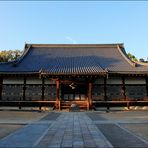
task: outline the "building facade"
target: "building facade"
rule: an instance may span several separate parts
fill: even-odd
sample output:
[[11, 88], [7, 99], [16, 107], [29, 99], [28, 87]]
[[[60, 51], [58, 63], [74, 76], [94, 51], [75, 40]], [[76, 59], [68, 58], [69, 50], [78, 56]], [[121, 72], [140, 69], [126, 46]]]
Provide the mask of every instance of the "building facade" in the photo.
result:
[[143, 63], [136, 63], [131, 61], [127, 56], [123, 44], [25, 44], [23, 55], [15, 61], [0, 64], [0, 101], [1, 105], [16, 105], [21, 104], [21, 106], [29, 106], [36, 105], [43, 106], [45, 105], [54, 106], [59, 109], [70, 106], [73, 102], [84, 108], [90, 109], [96, 105], [108, 105], [108, 103], [123, 103], [121, 104], [132, 102], [147, 103], [148, 89], [148, 65]]

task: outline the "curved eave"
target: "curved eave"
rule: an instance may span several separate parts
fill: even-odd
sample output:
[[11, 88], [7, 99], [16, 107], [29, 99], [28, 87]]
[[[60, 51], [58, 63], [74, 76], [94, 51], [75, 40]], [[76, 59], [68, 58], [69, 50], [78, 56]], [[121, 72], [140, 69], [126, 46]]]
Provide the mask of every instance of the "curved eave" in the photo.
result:
[[29, 46], [26, 45], [28, 44], [25, 44], [24, 51], [21, 57], [20, 57], [15, 61], [13, 62], [13, 66], [15, 66], [21, 62], [25, 57], [28, 53], [31, 47], [31, 45]]
[[110, 70], [109, 74], [141, 74], [148, 75], [148, 71], [117, 71], [111, 72]]
[[29, 45], [25, 44], [24, 49], [24, 50], [21, 56], [15, 60], [6, 62], [0, 62], [0, 65], [5, 65], [12, 64], [12, 66], [14, 66], [20, 63], [25, 57], [28, 53], [31, 47], [31, 45], [27, 46]]
[[41, 72], [40, 75], [107, 75], [107, 72], [103, 72], [89, 73], [55, 73], [45, 72]]
[[4, 74], [2, 75], [7, 74], [11, 74], [9, 75], [13, 74], [11, 75], [16, 74], [39, 74], [39, 72], [27, 72], [23, 71], [19, 72], [2, 72], [1, 70], [0, 74]]
[[134, 61], [135, 63], [141, 66], [145, 66], [148, 67], [148, 63], [141, 62], [139, 61]]
[[136, 67], [136, 63], [132, 61], [130, 60], [132, 59], [129, 59], [127, 54], [124, 48], [124, 46], [120, 47], [122, 46], [117, 45], [117, 48], [119, 52], [127, 63], [129, 63], [132, 67]]

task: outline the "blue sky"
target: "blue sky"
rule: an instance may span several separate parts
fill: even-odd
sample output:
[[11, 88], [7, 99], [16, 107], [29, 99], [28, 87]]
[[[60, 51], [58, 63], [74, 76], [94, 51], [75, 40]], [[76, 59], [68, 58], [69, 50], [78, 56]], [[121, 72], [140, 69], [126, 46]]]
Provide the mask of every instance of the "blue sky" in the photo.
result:
[[14, 49], [18, 49], [23, 50], [25, 42], [30, 43], [79, 43], [77, 44], [86, 43], [124, 43], [125, 48], [127, 52], [130, 52], [139, 58], [148, 58], [148, 1], [139, 2], [141, 1], [121, 1], [96, 1], [92, 2], [88, 1], [55, 1], [57, 2], [47, 1], [42, 2], [40, 1], [34, 1], [30, 2], [28, 1], [4, 2], [0, 1], [0, 49], [3, 50]]

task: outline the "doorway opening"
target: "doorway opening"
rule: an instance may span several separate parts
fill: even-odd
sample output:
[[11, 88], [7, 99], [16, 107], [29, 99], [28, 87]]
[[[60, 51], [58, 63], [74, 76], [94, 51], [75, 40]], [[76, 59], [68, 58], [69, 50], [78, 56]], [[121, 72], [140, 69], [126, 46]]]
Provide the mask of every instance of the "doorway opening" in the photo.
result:
[[61, 99], [64, 101], [85, 101], [87, 98], [87, 92], [88, 88], [86, 84], [68, 83], [70, 84], [61, 84]]

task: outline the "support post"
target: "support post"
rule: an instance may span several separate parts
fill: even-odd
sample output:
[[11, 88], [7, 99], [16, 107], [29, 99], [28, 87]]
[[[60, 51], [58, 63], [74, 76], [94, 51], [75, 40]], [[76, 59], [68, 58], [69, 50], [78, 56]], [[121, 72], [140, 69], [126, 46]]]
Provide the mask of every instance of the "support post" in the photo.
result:
[[0, 77], [0, 100], [2, 100], [2, 95], [3, 83], [3, 79], [4, 78]]
[[26, 97], [26, 77], [24, 77], [23, 92], [23, 101], [25, 101]]
[[89, 103], [90, 108], [92, 108], [92, 82], [89, 82], [88, 97], [89, 101], [88, 99]]
[[104, 100], [107, 101], [107, 79], [105, 75], [104, 80]]
[[106, 112], [109, 112], [110, 107], [108, 102], [106, 101], [108, 101], [107, 96], [107, 77], [105, 75], [104, 80], [104, 99], [107, 103], [107, 108]]
[[60, 108], [59, 97], [59, 80], [56, 80], [56, 109], [57, 107], [60, 112]]
[[43, 77], [42, 80], [42, 91], [41, 89], [42, 93], [42, 101], [44, 101], [44, 92], [45, 88], [44, 85], [45, 81]]
[[146, 94], [148, 98], [148, 77], [145, 77], [146, 83]]
[[90, 109], [89, 104], [89, 98], [87, 94], [87, 110], [89, 110]]
[[125, 79], [126, 78], [122, 77], [122, 95], [125, 101], [127, 99], [126, 94]]

